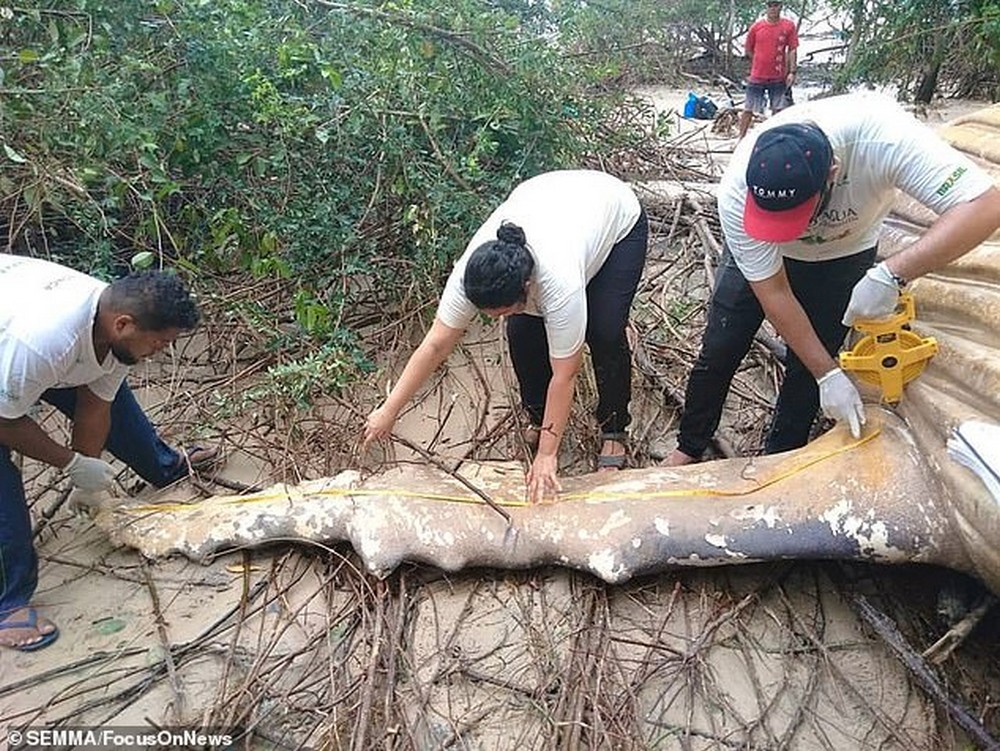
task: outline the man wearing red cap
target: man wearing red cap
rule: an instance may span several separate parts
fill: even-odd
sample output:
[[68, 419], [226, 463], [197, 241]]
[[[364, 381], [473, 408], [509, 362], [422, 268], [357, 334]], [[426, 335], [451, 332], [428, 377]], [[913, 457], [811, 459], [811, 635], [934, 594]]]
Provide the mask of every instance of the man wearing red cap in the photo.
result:
[[[674, 466], [699, 460], [717, 428], [730, 383], [765, 315], [788, 345], [785, 373], [765, 449], [770, 454], [805, 445], [819, 406], [832, 419], [847, 422], [854, 437], [860, 437], [865, 417], [859, 393], [834, 359], [854, 320], [884, 317], [894, 312], [899, 291], [907, 282], [952, 261], [977, 246], [1000, 226], [1000, 192], [985, 172], [890, 100], [862, 93], [811, 101], [788, 109], [770, 119], [756, 136], [740, 142], [719, 184], [718, 205], [726, 249], [711, 300], [701, 350], [688, 382], [677, 448], [667, 461]], [[897, 187], [941, 215], [923, 237], [904, 250], [873, 266], [882, 222], [892, 205]]]

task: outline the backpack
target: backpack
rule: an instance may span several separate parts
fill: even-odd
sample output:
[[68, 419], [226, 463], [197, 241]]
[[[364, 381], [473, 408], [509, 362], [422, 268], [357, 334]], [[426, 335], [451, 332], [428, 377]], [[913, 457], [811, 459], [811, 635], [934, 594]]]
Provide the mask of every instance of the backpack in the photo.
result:
[[707, 96], [702, 96], [697, 98], [694, 104], [694, 119], [713, 120], [718, 111], [718, 106]]

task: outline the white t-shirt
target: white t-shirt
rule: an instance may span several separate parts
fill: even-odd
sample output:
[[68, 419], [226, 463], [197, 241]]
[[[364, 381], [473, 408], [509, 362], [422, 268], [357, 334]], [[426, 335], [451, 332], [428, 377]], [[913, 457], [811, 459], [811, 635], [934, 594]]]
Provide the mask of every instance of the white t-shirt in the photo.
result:
[[580, 170], [543, 173], [520, 184], [480, 227], [455, 265], [444, 290], [437, 313], [438, 320], [453, 328], [464, 329], [478, 312], [464, 293], [463, 280], [467, 259], [481, 245], [496, 238], [496, 232], [502, 222], [509, 221], [524, 229], [528, 249], [536, 262], [525, 313], [543, 317], [551, 358], [563, 358], [572, 355], [583, 346], [587, 323], [586, 285], [602, 267], [614, 245], [633, 229], [641, 211], [638, 199], [627, 184], [604, 172]]
[[107, 285], [84, 274], [48, 261], [0, 253], [0, 418], [14, 419], [24, 416], [45, 390], [52, 388], [73, 387], [86, 384], [95, 395], [108, 402], [113, 400], [129, 369], [109, 352], [103, 363], [96, 361], [92, 333], [99, 297]]
[[756, 135], [783, 123], [813, 121], [827, 135], [840, 166], [828, 206], [799, 239], [779, 245], [750, 238], [743, 229], [744, 204], [747, 199], [746, 168], [756, 136], [741, 140], [718, 186], [718, 208], [724, 235], [734, 260], [748, 281], [761, 281], [779, 272], [783, 256], [804, 261], [822, 261], [850, 255], [875, 245], [898, 188], [939, 214], [959, 204], [976, 198], [994, 185], [988, 174], [889, 99], [871, 94], [851, 94], [802, 103], [779, 112], [758, 129]]

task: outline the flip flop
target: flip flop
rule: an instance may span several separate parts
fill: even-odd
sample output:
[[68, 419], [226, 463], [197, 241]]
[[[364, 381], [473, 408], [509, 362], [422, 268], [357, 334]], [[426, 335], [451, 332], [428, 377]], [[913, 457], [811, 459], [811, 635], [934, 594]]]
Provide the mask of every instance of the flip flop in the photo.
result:
[[190, 463], [191, 469], [197, 472], [204, 472], [212, 469], [222, 463], [223, 457], [221, 453], [217, 447], [205, 447], [196, 445], [185, 448], [182, 453], [187, 457], [181, 457], [181, 464], [185, 470]]
[[[8, 648], [23, 652], [32, 652], [43, 648], [51, 644], [56, 641], [59, 635], [59, 630], [56, 626], [53, 631], [43, 634], [40, 632], [42, 638], [37, 641], [21, 645], [1, 645]], [[7, 619], [0, 622], [0, 631], [15, 629], [32, 628], [37, 629], [38, 614], [35, 607], [27, 607], [28, 615], [27, 619], [14, 621]]]
[[598, 470], [603, 469], [621, 469], [625, 467], [627, 459], [625, 454], [619, 455], [599, 455], [597, 459], [597, 466]]
[[620, 444], [626, 448], [626, 452], [619, 455], [599, 454], [597, 458], [597, 470], [608, 469], [614, 469], [619, 470], [624, 468], [627, 464], [627, 448], [628, 434], [624, 432], [609, 432], [602, 433], [600, 439], [602, 444], [607, 441], [613, 441]]

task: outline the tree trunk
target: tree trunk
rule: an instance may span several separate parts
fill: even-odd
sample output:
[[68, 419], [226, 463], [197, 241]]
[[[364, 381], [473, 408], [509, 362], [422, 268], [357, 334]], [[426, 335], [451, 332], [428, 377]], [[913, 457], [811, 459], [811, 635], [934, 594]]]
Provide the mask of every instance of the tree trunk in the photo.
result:
[[846, 93], [846, 83], [844, 72], [850, 75], [863, 44], [863, 31], [867, 25], [865, 21], [865, 0], [854, 0], [851, 7], [851, 38], [847, 48], [847, 52], [844, 65], [841, 74], [836, 77], [833, 83], [833, 93]]
[[925, 70], [919, 78], [915, 87], [914, 94], [914, 102], [924, 104], [930, 103], [936, 90], [941, 68], [941, 62], [936, 62], [931, 65], [929, 69]]

